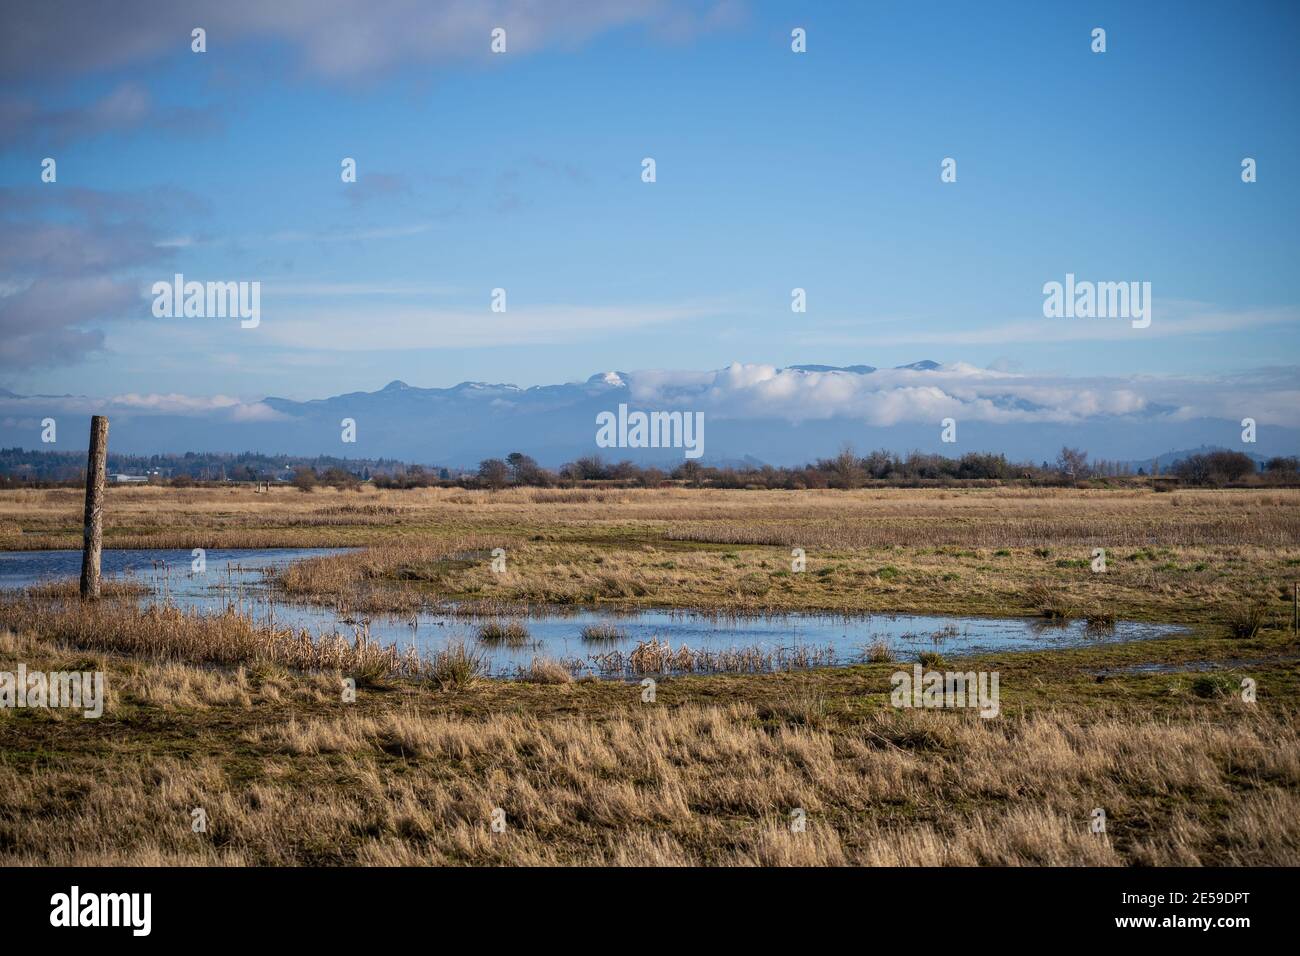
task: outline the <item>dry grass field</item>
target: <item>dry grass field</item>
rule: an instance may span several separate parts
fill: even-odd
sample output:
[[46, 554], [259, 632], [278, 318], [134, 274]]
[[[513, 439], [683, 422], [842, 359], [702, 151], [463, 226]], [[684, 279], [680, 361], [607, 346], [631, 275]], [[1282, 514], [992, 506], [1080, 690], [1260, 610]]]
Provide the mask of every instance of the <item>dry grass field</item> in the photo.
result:
[[[357, 553], [305, 563], [281, 576], [286, 598], [405, 610], [429, 601], [699, 607], [748, 612], [804, 608], [1135, 617], [1192, 624], [1188, 635], [1155, 641], [964, 658], [960, 669], [1001, 673], [1001, 716], [986, 720], [969, 711], [890, 707], [890, 662], [769, 674], [664, 677], [650, 703], [635, 683], [572, 678], [541, 660], [519, 681], [484, 680], [451, 646], [436, 660], [258, 626], [239, 616], [140, 611], [129, 588], [83, 608], [63, 585], [0, 601], [0, 670], [104, 670], [110, 693], [103, 718], [89, 721], [60, 710], [0, 710], [0, 864], [989, 864], [1212, 865], [1300, 864], [1300, 650], [1289, 628], [1291, 587], [1300, 573], [1300, 496], [1296, 492], [961, 489], [939, 491], [767, 492], [550, 490], [361, 492], [110, 488], [106, 547], [359, 546]], [[0, 549], [77, 546], [81, 499], [73, 492], [0, 492]], [[1107, 549], [1107, 573], [1091, 571], [1092, 549]], [[1106, 810], [1106, 834], [1089, 832], [1093, 809]], [[490, 571], [494, 547], [506, 548], [507, 572]], [[790, 550], [805, 549], [807, 570], [793, 572]], [[1242, 700], [1241, 679], [1257, 683], [1257, 701]], [[357, 701], [344, 701], [343, 677], [357, 681]], [[205, 811], [206, 832], [191, 829], [194, 809]]]
[[[996, 488], [934, 490], [780, 491], [517, 489], [498, 492], [431, 489], [362, 492], [229, 489], [145, 488], [110, 488], [104, 538], [106, 547], [206, 547], [355, 546], [365, 551], [301, 565], [281, 582], [294, 598], [344, 604], [360, 610], [405, 610], [429, 600], [544, 604], [697, 607], [736, 610], [926, 611], [938, 613], [1108, 615], [1187, 622], [1226, 621], [1255, 603], [1285, 615], [1300, 568], [1300, 490], [1188, 490], [1177, 491]], [[0, 550], [79, 546], [82, 502], [75, 490], [0, 492]], [[491, 571], [491, 549], [506, 549], [506, 574]], [[1106, 551], [1106, 574], [1092, 573], [1091, 558], [1098, 547]], [[806, 553], [806, 571], [791, 570], [795, 547]]]
[[[1252, 667], [1262, 692], [1253, 706], [1179, 673], [1119, 676], [1097, 684], [1087, 654], [971, 662], [972, 667], [999, 667], [1006, 689], [1001, 718], [888, 707], [888, 664], [764, 676], [666, 679], [654, 704], [641, 703], [637, 686], [595, 680], [557, 684], [483, 681], [450, 690], [402, 680], [361, 692], [355, 704], [340, 704], [338, 673], [296, 673], [272, 665], [220, 668], [92, 655], [5, 633], [0, 639], [0, 667], [103, 668], [113, 687], [106, 715], [94, 722], [51, 711], [0, 712], [0, 863], [90, 864], [958, 864], [1223, 865], [1300, 863], [1300, 741], [1297, 737], [1295, 664]], [[1089, 832], [1090, 813], [1098, 806], [1107, 811], [1107, 834]], [[807, 815], [804, 833], [788, 825], [796, 808]], [[206, 833], [191, 830], [194, 809], [207, 816]], [[505, 831], [491, 828], [496, 809], [504, 812]]]

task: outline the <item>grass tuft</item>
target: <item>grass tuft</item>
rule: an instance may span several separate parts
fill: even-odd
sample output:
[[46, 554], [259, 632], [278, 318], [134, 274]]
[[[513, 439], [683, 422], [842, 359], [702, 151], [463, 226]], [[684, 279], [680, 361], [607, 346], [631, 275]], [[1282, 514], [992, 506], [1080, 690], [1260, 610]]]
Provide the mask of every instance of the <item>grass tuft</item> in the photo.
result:
[[463, 640], [451, 640], [441, 649], [435, 652], [426, 664], [424, 675], [428, 681], [443, 690], [467, 688], [486, 675], [486, 666], [482, 653], [470, 647]]
[[514, 647], [524, 646], [530, 642], [530, 635], [528, 629], [521, 621], [512, 620], [508, 621], [490, 621], [483, 624], [478, 628], [477, 637], [480, 642], [491, 645], [504, 645]]
[[1074, 616], [1075, 610], [1063, 587], [1052, 582], [1040, 581], [1029, 586], [1026, 590], [1026, 601], [1042, 616], [1049, 619], [1066, 619]]
[[519, 678], [525, 682], [551, 685], [566, 684], [572, 682], [572, 675], [568, 668], [558, 661], [536, 656], [526, 668], [521, 668]]
[[866, 647], [866, 660], [870, 663], [884, 663], [893, 662], [895, 659], [894, 655], [888, 644], [882, 639], [878, 639]]
[[628, 637], [626, 632], [610, 624], [590, 624], [583, 627], [581, 631], [581, 636], [584, 641], [595, 642], [616, 642], [624, 640]]
[[1230, 608], [1228, 614], [1228, 625], [1230, 634], [1237, 639], [1251, 639], [1257, 636], [1259, 632], [1268, 622], [1270, 616], [1268, 602], [1261, 598], [1244, 598]]

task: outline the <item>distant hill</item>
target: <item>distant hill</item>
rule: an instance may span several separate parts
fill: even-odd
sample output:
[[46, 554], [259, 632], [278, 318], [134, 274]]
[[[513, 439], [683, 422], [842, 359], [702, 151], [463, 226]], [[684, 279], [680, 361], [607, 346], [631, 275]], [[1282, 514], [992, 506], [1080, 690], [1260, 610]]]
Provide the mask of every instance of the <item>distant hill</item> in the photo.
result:
[[[1091, 413], [1083, 418], [1068, 411], [1068, 389], [1016, 390], [1016, 382], [970, 366], [947, 366], [928, 359], [889, 369], [868, 365], [733, 366], [709, 372], [597, 372], [584, 381], [523, 387], [503, 382], [467, 381], [448, 387], [421, 387], [396, 379], [374, 392], [359, 391], [302, 401], [272, 396], [230, 411], [219, 405], [199, 408], [135, 401], [105, 408], [112, 417], [110, 448], [115, 453], [145, 455], [187, 452], [246, 452], [307, 458], [393, 459], [450, 468], [474, 468], [480, 460], [520, 450], [549, 468], [590, 455], [670, 468], [684, 461], [681, 448], [599, 448], [596, 443], [596, 416], [620, 409], [706, 411], [703, 464], [752, 463], [792, 466], [836, 455], [846, 443], [862, 454], [876, 449], [931, 452], [958, 457], [967, 452], [999, 452], [1012, 461], [1053, 462], [1063, 444], [1085, 449], [1090, 455], [1150, 470], [1150, 454], [1158, 449], [1232, 447], [1241, 432], [1237, 421], [1178, 417], [1172, 408], [1153, 403], [1124, 414]], [[0, 446], [64, 451], [85, 447], [88, 415], [106, 407], [99, 399], [20, 395], [0, 391]], [[1253, 458], [1295, 453], [1300, 447], [1300, 429], [1261, 425]], [[60, 420], [57, 446], [41, 446], [41, 419], [47, 415]], [[941, 420], [950, 414], [959, 422], [956, 444], [941, 442]], [[1191, 452], [1159, 452], [1162, 470]], [[355, 443], [342, 442], [344, 419], [355, 423]]]

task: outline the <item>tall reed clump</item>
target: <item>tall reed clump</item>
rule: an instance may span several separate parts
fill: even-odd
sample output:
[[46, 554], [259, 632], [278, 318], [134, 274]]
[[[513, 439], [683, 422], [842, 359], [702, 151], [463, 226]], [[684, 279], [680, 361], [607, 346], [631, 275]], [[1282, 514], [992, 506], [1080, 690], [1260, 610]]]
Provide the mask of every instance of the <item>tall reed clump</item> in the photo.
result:
[[297, 561], [277, 570], [272, 576], [273, 584], [284, 594], [300, 601], [345, 607], [362, 612], [408, 612], [422, 607], [430, 596], [426, 589], [435, 593], [455, 569], [488, 554], [493, 547], [513, 543], [513, 539], [465, 535], [436, 541], [397, 541], [359, 550]]
[[530, 640], [530, 635], [528, 629], [521, 621], [512, 620], [508, 621], [490, 621], [483, 624], [478, 628], [477, 637], [480, 642], [492, 645], [503, 645], [515, 647], [526, 645]]
[[525, 682], [541, 684], [566, 684], [572, 682], [572, 675], [569, 669], [562, 663], [551, 659], [540, 657], [535, 657], [526, 668], [519, 668], [519, 679]]
[[351, 639], [336, 633], [313, 637], [310, 632], [262, 624], [234, 610], [213, 614], [164, 606], [139, 607], [129, 603], [108, 600], [86, 605], [76, 601], [21, 600], [0, 602], [0, 627], [38, 633], [44, 638], [86, 650], [114, 652], [154, 659], [226, 665], [269, 663], [300, 670], [335, 670], [373, 680], [385, 676], [418, 676], [423, 666], [415, 649], [400, 650], [394, 645], [378, 645], [361, 633]]
[[1105, 632], [1113, 630], [1117, 622], [1117, 616], [1114, 610], [1107, 608], [1093, 607], [1085, 613], [1086, 629], [1091, 632]]
[[486, 676], [487, 668], [482, 652], [467, 645], [463, 640], [455, 639], [448, 641], [445, 646], [435, 651], [426, 661], [422, 676], [441, 690], [468, 688], [482, 677]]
[[1228, 609], [1228, 627], [1232, 636], [1241, 639], [1253, 639], [1269, 621], [1269, 606], [1267, 600], [1257, 597], [1242, 599]]
[[1044, 617], [1051, 619], [1065, 619], [1075, 616], [1075, 609], [1064, 589], [1059, 585], [1043, 581], [1031, 585], [1026, 592], [1026, 601]]
[[865, 648], [865, 658], [868, 663], [886, 663], [894, 661], [894, 655], [888, 643], [882, 639], [877, 639]]
[[[79, 597], [79, 579], [70, 577], [38, 583], [30, 586], [24, 590], [30, 597], [38, 599], [73, 599]], [[101, 598], [132, 598], [145, 596], [151, 593], [151, 587], [138, 580], [129, 578], [104, 580], [101, 585]]]
[[627, 638], [627, 633], [613, 625], [607, 624], [590, 624], [583, 627], [581, 631], [581, 636], [584, 641], [593, 642], [617, 642]]

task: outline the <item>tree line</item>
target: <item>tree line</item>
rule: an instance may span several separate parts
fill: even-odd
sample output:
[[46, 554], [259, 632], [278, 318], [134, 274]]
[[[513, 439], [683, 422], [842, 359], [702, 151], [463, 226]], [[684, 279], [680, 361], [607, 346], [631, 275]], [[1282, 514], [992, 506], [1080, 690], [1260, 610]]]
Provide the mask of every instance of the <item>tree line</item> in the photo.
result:
[[[904, 485], [968, 481], [1066, 483], [1088, 479], [1147, 475], [1147, 469], [1104, 460], [1091, 461], [1085, 450], [1064, 446], [1054, 462], [1015, 463], [1000, 454], [971, 452], [956, 458], [914, 451], [906, 456], [880, 449], [861, 457], [847, 446], [837, 455], [797, 467], [757, 466], [708, 466], [689, 459], [669, 470], [625, 460], [609, 462], [598, 455], [584, 456], [551, 471], [523, 452], [514, 452], [503, 458], [485, 458], [474, 472], [453, 482], [438, 481], [421, 469], [409, 469], [404, 473], [373, 478], [378, 487], [406, 488], [442, 484], [495, 489], [513, 486], [550, 487], [605, 481], [628, 486], [655, 487], [668, 483], [725, 488], [808, 489], [854, 489], [874, 482]], [[1261, 481], [1292, 482], [1299, 480], [1297, 458], [1272, 458], [1260, 472], [1252, 458], [1240, 452], [1216, 451], [1186, 457], [1172, 468], [1171, 475], [1190, 484], [1229, 484], [1258, 475]]]
[[[655, 487], [668, 483], [725, 488], [814, 489], [852, 489], [875, 483], [914, 485], [967, 481], [1065, 483], [1088, 479], [1148, 475], [1147, 469], [1115, 461], [1091, 460], [1085, 450], [1063, 446], [1054, 462], [1011, 462], [1002, 454], [971, 452], [956, 458], [916, 451], [903, 455], [881, 449], [862, 456], [846, 445], [838, 455], [795, 467], [777, 466], [704, 465], [690, 459], [669, 469], [588, 455], [550, 470], [522, 451], [483, 460], [471, 471], [408, 464], [394, 459], [351, 459], [320, 456], [313, 458], [253, 453], [227, 454], [195, 453], [144, 456], [109, 454], [109, 472], [147, 475], [152, 482], [177, 486], [216, 481], [288, 481], [306, 492], [319, 485], [356, 489], [366, 482], [382, 488], [445, 486], [499, 489], [511, 486], [545, 487], [604, 481], [629, 486]], [[1280, 484], [1300, 482], [1300, 461], [1295, 457], [1274, 457], [1259, 467], [1251, 457], [1240, 452], [1213, 450], [1191, 454], [1172, 465], [1167, 474], [1189, 485], [1221, 485], [1245, 482]], [[0, 448], [0, 487], [79, 483], [84, 479], [85, 453], [28, 451]]]

